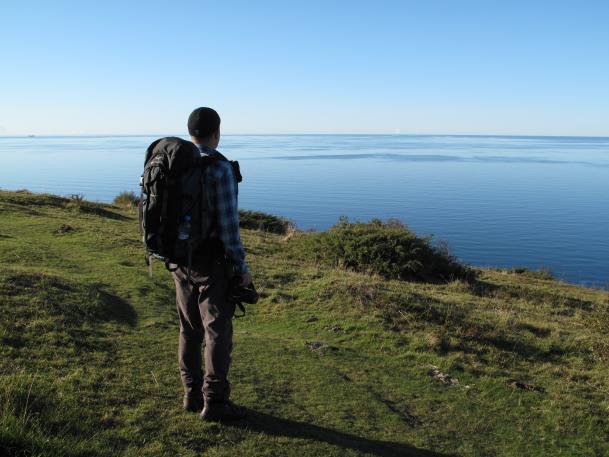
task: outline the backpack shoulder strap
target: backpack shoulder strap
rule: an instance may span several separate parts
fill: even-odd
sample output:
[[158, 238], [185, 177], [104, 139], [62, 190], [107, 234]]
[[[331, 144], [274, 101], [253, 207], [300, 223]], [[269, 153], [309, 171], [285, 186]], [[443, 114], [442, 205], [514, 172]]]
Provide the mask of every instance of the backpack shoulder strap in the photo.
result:
[[235, 179], [237, 183], [240, 183], [244, 180], [240, 172], [240, 167], [238, 161], [233, 161], [229, 160], [222, 154], [218, 151], [214, 149], [214, 152], [207, 157], [215, 157], [217, 161], [222, 161], [227, 162], [231, 165]]
[[200, 157], [199, 164], [200, 167], [205, 168], [220, 160], [220, 158], [215, 155], [204, 155]]

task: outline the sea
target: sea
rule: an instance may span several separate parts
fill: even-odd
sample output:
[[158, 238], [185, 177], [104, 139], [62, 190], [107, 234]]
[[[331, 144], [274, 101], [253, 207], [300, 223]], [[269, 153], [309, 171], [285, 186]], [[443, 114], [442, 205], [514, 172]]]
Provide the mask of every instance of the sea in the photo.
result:
[[[232, 159], [239, 160], [244, 180], [240, 186], [239, 207], [287, 217], [301, 230], [326, 230], [343, 215], [353, 221], [396, 218], [420, 235], [431, 235], [433, 240], [447, 242], [453, 254], [467, 264], [486, 267], [548, 269], [560, 280], [590, 287], [609, 288], [609, 137], [474, 136], [451, 135], [223, 135], [219, 150]], [[25, 189], [62, 195], [81, 195], [92, 201], [109, 202], [121, 191], [139, 192], [139, 180], [147, 147], [157, 136], [100, 136], [0, 137], [0, 188], [11, 190]]]

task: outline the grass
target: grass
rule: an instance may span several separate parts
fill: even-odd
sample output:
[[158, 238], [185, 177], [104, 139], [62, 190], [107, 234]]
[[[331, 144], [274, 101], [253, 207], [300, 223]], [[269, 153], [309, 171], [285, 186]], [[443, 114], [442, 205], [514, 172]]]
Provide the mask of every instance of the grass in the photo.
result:
[[525, 270], [476, 270], [475, 279], [438, 282], [411, 282], [348, 270], [326, 262], [305, 251], [302, 238], [318, 234], [275, 235], [269, 231], [242, 230], [250, 266], [263, 298], [235, 323], [235, 346], [232, 370], [233, 399], [249, 408], [250, 419], [235, 425], [208, 424], [181, 410], [181, 387], [176, 364], [177, 336], [173, 283], [159, 263], [150, 279], [145, 268], [135, 215], [129, 208], [46, 195], [0, 191], [0, 370], [0, 455], [29, 456], [351, 456], [442, 455], [483, 456], [607, 455], [609, 451], [609, 293], [576, 287]]
[[117, 206], [123, 206], [129, 208], [136, 208], [138, 205], [140, 200], [140, 196], [136, 195], [136, 193], [132, 191], [123, 191], [118, 194], [113, 200], [113, 204]]

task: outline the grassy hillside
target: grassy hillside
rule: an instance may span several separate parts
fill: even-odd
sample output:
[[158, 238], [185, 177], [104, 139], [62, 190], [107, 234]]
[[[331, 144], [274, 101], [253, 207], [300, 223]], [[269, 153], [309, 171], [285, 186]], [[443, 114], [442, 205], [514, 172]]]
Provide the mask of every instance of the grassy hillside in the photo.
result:
[[208, 424], [181, 410], [181, 388], [177, 367], [177, 326], [172, 279], [159, 263], [151, 280], [147, 275], [133, 210], [23, 192], [0, 192], [0, 456], [351, 456], [461, 455], [466, 456], [592, 456], [609, 455], [609, 293], [570, 286], [528, 272], [478, 271], [475, 279], [438, 283], [391, 280], [336, 268], [304, 252], [313, 235], [297, 233], [287, 236], [244, 230], [250, 265], [263, 298], [235, 323], [235, 346], [232, 372], [233, 399], [249, 408], [249, 419], [234, 425]]

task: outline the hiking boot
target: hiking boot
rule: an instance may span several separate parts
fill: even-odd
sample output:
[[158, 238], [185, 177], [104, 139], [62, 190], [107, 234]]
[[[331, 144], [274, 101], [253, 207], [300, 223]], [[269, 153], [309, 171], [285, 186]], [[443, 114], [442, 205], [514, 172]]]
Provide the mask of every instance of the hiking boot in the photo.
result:
[[204, 401], [202, 396], [197, 396], [193, 397], [186, 394], [183, 399], [183, 409], [188, 412], [199, 412], [203, 409], [204, 405]]
[[244, 419], [247, 414], [245, 408], [237, 405], [228, 400], [224, 402], [206, 402], [205, 406], [200, 415], [201, 419], [205, 421], [234, 421]]

